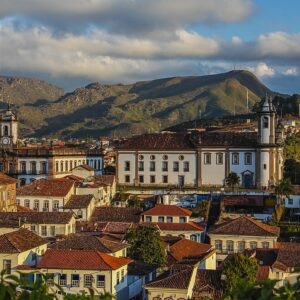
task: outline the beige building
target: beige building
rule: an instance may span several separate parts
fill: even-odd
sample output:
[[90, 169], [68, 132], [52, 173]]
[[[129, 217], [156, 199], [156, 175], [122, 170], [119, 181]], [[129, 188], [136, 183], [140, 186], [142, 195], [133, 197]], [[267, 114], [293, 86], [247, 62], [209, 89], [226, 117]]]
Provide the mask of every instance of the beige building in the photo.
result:
[[39, 261], [42, 255], [46, 252], [47, 248], [47, 241], [29, 230], [21, 228], [22, 229], [1, 235], [0, 236], [0, 264], [1, 270], [6, 270], [7, 275], [17, 271], [19, 266], [24, 265], [34, 267]]
[[211, 245], [215, 246], [218, 254], [217, 258], [218, 262], [224, 260], [228, 254], [233, 253], [244, 252], [245, 249], [267, 248], [275, 248], [280, 232], [280, 227], [271, 226], [246, 216], [243, 216], [215, 226], [208, 233]]
[[47, 282], [51, 291], [55, 293], [58, 289], [53, 285], [55, 284], [59, 285], [65, 293], [76, 294], [83, 292], [89, 293], [90, 288], [94, 289], [95, 295], [106, 292], [111, 293], [121, 300], [126, 299], [128, 294], [127, 287], [127, 273], [128, 265], [131, 261], [131, 259], [120, 257], [114, 257], [96, 250], [83, 250], [49, 249], [44, 255], [38, 265], [36, 271], [47, 274], [49, 279]]
[[189, 239], [194, 241], [199, 242], [203, 241], [205, 234], [205, 229], [200, 225], [190, 220], [190, 217], [192, 213], [189, 209], [185, 209], [175, 205], [171, 205], [157, 204], [155, 207], [145, 211], [142, 213], [143, 223], [149, 223], [158, 227], [160, 231], [162, 236], [167, 236], [169, 235], [174, 236], [178, 236]]
[[11, 177], [5, 175], [4, 173], [0, 172], [0, 211], [16, 211], [16, 184], [19, 181]]
[[76, 227], [75, 228], [76, 220], [73, 213], [69, 212], [12, 212], [8, 213], [0, 213], [0, 233], [4, 233], [9, 231], [9, 229], [14, 230], [21, 227], [26, 228], [44, 238], [54, 238], [58, 236], [62, 236], [70, 234], [75, 233]]

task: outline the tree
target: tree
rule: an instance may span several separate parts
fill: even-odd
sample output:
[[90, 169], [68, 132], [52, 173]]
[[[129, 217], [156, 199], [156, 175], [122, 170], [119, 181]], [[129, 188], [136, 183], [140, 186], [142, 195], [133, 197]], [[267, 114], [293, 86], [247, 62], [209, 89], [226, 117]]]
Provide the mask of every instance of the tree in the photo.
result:
[[234, 187], [240, 184], [240, 177], [236, 174], [238, 173], [232, 172], [230, 172], [226, 178], [225, 181], [227, 186], [231, 187], [232, 189], [233, 191], [234, 189]]
[[128, 253], [130, 257], [136, 260], [140, 260], [147, 263], [155, 265], [164, 266], [166, 263], [166, 252], [162, 244], [162, 242], [158, 228], [152, 225], [141, 225], [129, 229], [126, 235], [125, 239], [130, 245]]
[[224, 288], [225, 294], [231, 292], [236, 289], [238, 285], [241, 278], [242, 278], [251, 284], [256, 282], [256, 275], [258, 268], [258, 262], [253, 258], [251, 258], [241, 253], [239, 254], [235, 254], [231, 256], [228, 256], [226, 260], [224, 261], [224, 265], [222, 271], [222, 275], [224, 278]]
[[286, 197], [292, 194], [294, 191], [291, 181], [289, 178], [283, 178], [275, 187], [275, 193], [277, 196], [277, 198], [282, 204], [283, 198], [285, 195]]
[[142, 208], [144, 207], [144, 205], [143, 201], [140, 200], [137, 195], [134, 195], [128, 199], [128, 205], [129, 207]]

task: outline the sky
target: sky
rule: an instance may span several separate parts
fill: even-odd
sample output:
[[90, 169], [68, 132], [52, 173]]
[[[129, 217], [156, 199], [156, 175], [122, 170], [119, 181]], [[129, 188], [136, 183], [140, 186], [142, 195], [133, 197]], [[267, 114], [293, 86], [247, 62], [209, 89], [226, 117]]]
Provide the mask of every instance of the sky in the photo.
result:
[[270, 88], [276, 91], [289, 94], [300, 93], [300, 23], [299, 18], [300, 0], [73, 0], [0, 0], [0, 74], [10, 76], [26, 76], [45, 80], [69, 91], [78, 87], [97, 81], [105, 84], [128, 83], [144, 80], [176, 76], [201, 75], [225, 72], [235, 69], [246, 69], [251, 71]]

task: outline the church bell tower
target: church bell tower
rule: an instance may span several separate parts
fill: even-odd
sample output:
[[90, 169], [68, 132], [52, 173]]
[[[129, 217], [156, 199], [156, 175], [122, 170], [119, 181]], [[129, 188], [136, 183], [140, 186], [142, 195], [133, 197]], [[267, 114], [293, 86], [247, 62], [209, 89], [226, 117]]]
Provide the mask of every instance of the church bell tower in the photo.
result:
[[17, 145], [18, 133], [18, 119], [16, 114], [14, 113], [9, 104], [8, 105], [7, 109], [3, 112], [0, 118], [0, 147], [2, 148], [6, 148], [11, 149]]

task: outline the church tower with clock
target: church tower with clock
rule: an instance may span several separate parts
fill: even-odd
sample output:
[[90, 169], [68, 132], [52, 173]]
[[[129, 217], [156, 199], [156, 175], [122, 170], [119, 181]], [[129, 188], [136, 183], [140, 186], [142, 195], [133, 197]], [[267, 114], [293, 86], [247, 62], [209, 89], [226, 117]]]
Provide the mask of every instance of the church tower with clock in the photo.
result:
[[16, 146], [17, 146], [18, 132], [18, 119], [17, 115], [13, 112], [9, 104], [6, 110], [4, 111], [0, 117], [0, 147], [2, 148], [6, 148], [11, 149]]

